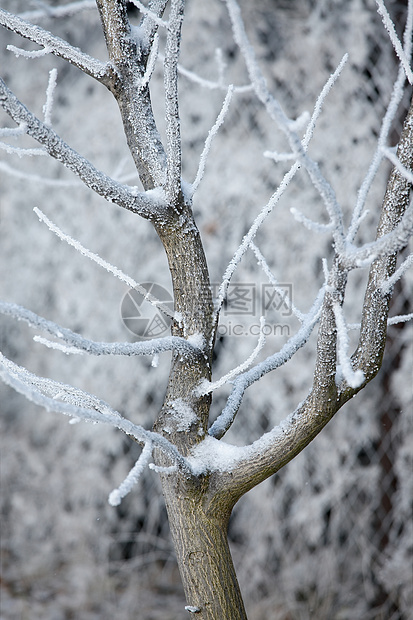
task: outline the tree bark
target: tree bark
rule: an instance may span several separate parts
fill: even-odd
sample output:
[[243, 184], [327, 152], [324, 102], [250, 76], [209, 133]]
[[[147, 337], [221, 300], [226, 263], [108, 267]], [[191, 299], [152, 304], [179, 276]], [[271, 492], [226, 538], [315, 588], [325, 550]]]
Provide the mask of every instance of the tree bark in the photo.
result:
[[209, 478], [193, 481], [185, 480], [183, 476], [174, 476], [162, 475], [163, 491], [173, 540], [188, 607], [192, 608], [195, 617], [204, 620], [246, 620], [247, 618], [228, 543], [227, 530], [230, 511], [211, 514], [206, 513], [203, 506], [203, 497]]

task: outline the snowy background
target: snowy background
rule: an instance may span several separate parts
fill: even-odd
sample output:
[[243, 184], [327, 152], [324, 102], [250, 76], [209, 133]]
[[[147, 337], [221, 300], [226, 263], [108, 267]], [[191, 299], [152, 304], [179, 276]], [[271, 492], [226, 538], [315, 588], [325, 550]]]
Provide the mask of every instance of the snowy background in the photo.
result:
[[[364, 619], [407, 620], [413, 604], [412, 567], [412, 326], [404, 325], [390, 328], [386, 362], [378, 378], [340, 412], [318, 438], [284, 470], [249, 493], [238, 503], [230, 524], [230, 541], [250, 620]], [[66, 419], [44, 412], [0, 384], [1, 482], [2, 619], [173, 620], [185, 618], [184, 601], [157, 476], [148, 470], [137, 487], [116, 509], [108, 505], [107, 496], [123, 479], [141, 450], [116, 430], [84, 424], [69, 426]], [[19, 159], [0, 152], [0, 298], [26, 307], [92, 339], [109, 341], [134, 340], [121, 321], [120, 306], [127, 287], [56, 238], [32, 212], [37, 205], [63, 230], [137, 280], [171, 286], [161, 244], [148, 223], [90, 193], [68, 172], [48, 158]], [[350, 53], [347, 65], [328, 99], [309, 150], [334, 188], [347, 220], [374, 151], [375, 142], [397, 69], [392, 49], [372, 0], [241, 1], [243, 15], [267, 80], [290, 118], [312, 109], [316, 97], [345, 52]], [[194, 206], [213, 282], [218, 282], [244, 234], [281, 179], [287, 167], [264, 158], [263, 151], [286, 149], [282, 138], [251, 93], [236, 94], [224, 125], [216, 138]], [[49, 69], [57, 67], [58, 79], [53, 116], [54, 127], [69, 144], [106, 173], [137, 185], [115, 101], [104, 88], [57, 58], [47, 57], [36, 60], [18, 59], [4, 48], [11, 43], [31, 50], [37, 47], [2, 29], [0, 36], [0, 68], [6, 83], [34, 113], [41, 116]], [[161, 405], [168, 371], [168, 354], [162, 355], [157, 369], [149, 359], [69, 357], [32, 341], [34, 332], [21, 323], [0, 316], [0, 345], [5, 355], [32, 371], [95, 393], [133, 421], [150, 428]], [[331, 256], [331, 237], [310, 232], [295, 221], [289, 209], [294, 206], [313, 220], [324, 221], [323, 205], [304, 174], [299, 174], [255, 240], [280, 282], [292, 285], [293, 302], [303, 311], [308, 310], [323, 279], [321, 258]], [[309, 390], [314, 364], [314, 341], [288, 365], [250, 388], [227, 440], [237, 444], [249, 443], [292, 411]], [[233, 41], [224, 3], [187, 1], [181, 64], [212, 82], [218, 78], [217, 47], [226, 65], [226, 83], [247, 84], [247, 75]], [[207, 134], [220, 110], [226, 91], [208, 90], [183, 77], [180, 84], [184, 178], [192, 182]], [[90, 54], [105, 60], [104, 41], [95, 9], [61, 21], [43, 18], [38, 23]], [[257, 337], [225, 334], [218, 342], [214, 373], [217, 378], [250, 355]], [[382, 168], [374, 186], [359, 240], [372, 240], [389, 169]], [[348, 322], [359, 321], [365, 273], [352, 273], [345, 303]], [[266, 282], [252, 254], [245, 257], [235, 278], [240, 285]], [[408, 275], [399, 285], [391, 315], [409, 311], [413, 277]], [[162, 66], [155, 72], [152, 95], [159, 128], [163, 130]], [[406, 2], [388, 2], [400, 32], [404, 23]], [[14, 12], [36, 8], [36, 3], [0, 0], [0, 7]], [[262, 355], [283, 345], [285, 335], [270, 336]], [[227, 393], [224, 388], [214, 397], [213, 416], [222, 409]], [[396, 144], [409, 93], [391, 138]], [[21, 172], [48, 179], [42, 183], [22, 177]], [[282, 316], [277, 320], [296, 329], [295, 320]], [[10, 120], [0, 112], [1, 126], [13, 126]], [[227, 313], [222, 326], [240, 319]], [[259, 312], [247, 320], [258, 322]]]

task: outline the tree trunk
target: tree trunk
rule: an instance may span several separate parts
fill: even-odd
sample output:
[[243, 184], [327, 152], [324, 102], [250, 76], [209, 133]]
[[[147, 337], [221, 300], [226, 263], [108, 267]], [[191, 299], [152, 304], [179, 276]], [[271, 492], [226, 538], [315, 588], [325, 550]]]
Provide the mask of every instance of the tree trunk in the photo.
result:
[[[228, 544], [227, 533], [229, 513], [208, 515], [204, 512], [202, 499], [205, 491], [202, 482], [187, 481], [182, 475], [162, 475], [162, 483], [171, 531], [187, 602], [187, 610], [194, 613], [195, 617], [204, 620], [246, 620], [247, 618]], [[207, 478], [203, 482], [208, 483]]]

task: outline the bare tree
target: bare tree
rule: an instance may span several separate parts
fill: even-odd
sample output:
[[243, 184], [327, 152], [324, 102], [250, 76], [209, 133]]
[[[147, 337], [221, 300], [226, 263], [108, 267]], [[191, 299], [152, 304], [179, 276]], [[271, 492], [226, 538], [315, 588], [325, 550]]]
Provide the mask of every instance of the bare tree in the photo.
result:
[[[215, 85], [226, 92], [223, 106], [207, 138], [194, 183], [183, 182], [178, 90], [179, 74], [185, 71], [178, 63], [185, 1], [150, 0], [147, 5], [134, 1], [142, 15], [139, 27], [130, 26], [126, 0], [96, 0], [109, 57], [108, 63], [97, 60], [29, 21], [37, 18], [38, 12], [20, 16], [0, 10], [0, 24], [41, 47], [38, 51], [12, 50], [28, 58], [50, 53], [62, 58], [105, 86], [117, 101], [129, 149], [142, 183], [141, 190], [116, 181], [101, 172], [63, 141], [50, 125], [56, 74], [51, 71], [42, 120], [34, 116], [1, 79], [0, 104], [17, 126], [0, 130], [4, 138], [32, 137], [42, 146], [34, 151], [4, 143], [6, 151], [52, 156], [76, 174], [88, 188], [110, 201], [152, 222], [165, 250], [173, 283], [174, 310], [148, 293], [139, 284], [65, 234], [38, 209], [37, 214], [58, 236], [141, 292], [153, 304], [172, 319], [171, 336], [132, 344], [94, 342], [12, 303], [0, 303], [1, 311], [55, 337], [59, 342], [40, 339], [45, 344], [69, 352], [80, 351], [93, 355], [152, 355], [172, 350], [169, 379], [162, 409], [157, 414], [152, 430], [147, 430], [126, 419], [99, 398], [74, 387], [36, 376], [2, 356], [1, 378], [39, 406], [80, 419], [115, 426], [144, 446], [140, 457], [126, 479], [109, 497], [114, 506], [129, 492], [148, 463], [160, 474], [174, 545], [187, 600], [187, 611], [205, 619], [247, 618], [227, 542], [227, 526], [233, 507], [242, 495], [279, 470], [303, 450], [348, 400], [357, 394], [379, 372], [384, 352], [392, 287], [412, 262], [411, 256], [396, 269], [397, 252], [405, 248], [413, 231], [413, 206], [411, 200], [413, 172], [413, 107], [408, 113], [396, 152], [388, 146], [388, 135], [407, 81], [412, 84], [411, 60], [413, 4], [410, 0], [403, 42], [398, 39], [382, 0], [376, 2], [401, 63], [391, 99], [385, 114], [373, 160], [356, 199], [350, 225], [345, 225], [341, 206], [316, 161], [310, 157], [308, 149], [323, 103], [345, 64], [346, 56], [328, 79], [311, 113], [290, 120], [269, 89], [257, 62], [235, 0], [225, 0], [235, 41], [245, 62], [250, 82], [245, 88], [225, 83], [223, 75]], [[328, 223], [319, 224], [296, 212], [296, 219], [310, 228], [331, 231], [334, 255], [324, 262], [325, 281], [307, 312], [301, 312], [282, 294], [301, 325], [280, 349], [258, 362], [265, 338], [262, 321], [257, 346], [249, 358], [219, 379], [212, 381], [212, 359], [219, 318], [232, 276], [244, 255], [252, 251], [278, 295], [281, 289], [254, 240], [256, 234], [300, 168], [310, 177], [325, 207]], [[192, 210], [193, 197], [203, 177], [210, 145], [238, 91], [250, 88], [288, 142], [288, 153], [269, 153], [274, 161], [291, 161], [291, 167], [242, 240], [224, 274], [215, 299], [212, 294], [207, 262]], [[313, 383], [307, 397], [286, 420], [246, 447], [234, 447], [221, 440], [235, 420], [247, 388], [289, 361], [307, 342], [318, 325], [317, 346]], [[385, 194], [376, 239], [362, 245], [355, 244], [368, 193], [380, 165], [387, 158], [394, 165]], [[356, 351], [350, 356], [344, 301], [348, 274], [355, 269], [369, 270]], [[157, 129], [151, 101], [150, 81], [157, 60], [163, 60], [164, 74], [166, 133], [163, 141]], [[230, 382], [232, 390], [218, 418], [211, 425], [210, 412], [213, 391]], [[89, 7], [90, 2], [75, 2], [49, 11], [61, 17]], [[166, 43], [163, 58], [159, 51], [160, 38]], [[391, 318], [392, 322], [407, 320], [407, 316]]]

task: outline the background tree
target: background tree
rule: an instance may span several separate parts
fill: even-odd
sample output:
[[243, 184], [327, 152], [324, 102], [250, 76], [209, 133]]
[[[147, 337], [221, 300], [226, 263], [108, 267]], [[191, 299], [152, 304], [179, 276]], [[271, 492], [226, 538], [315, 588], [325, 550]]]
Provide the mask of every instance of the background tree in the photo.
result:
[[[225, 273], [213, 308], [205, 259], [189, 206], [203, 172], [207, 147], [202, 155], [194, 184], [181, 186], [181, 157], [176, 85], [182, 6], [173, 3], [166, 23], [149, 13], [131, 39], [124, 3], [98, 3], [111, 63], [104, 65], [42, 31], [28, 27], [9, 16], [3, 24], [53, 51], [107, 86], [118, 100], [127, 139], [145, 192], [112, 181], [71, 150], [49, 129], [54, 72], [49, 81], [44, 123], [37, 121], [4, 86], [3, 107], [19, 125], [18, 133], [32, 135], [88, 185], [104, 197], [152, 221], [165, 248], [171, 272], [175, 302], [173, 337], [143, 345], [113, 347], [79, 339], [76, 335], [8, 303], [2, 306], [4, 312], [22, 318], [64, 340], [71, 347], [79, 347], [97, 354], [157, 354], [168, 348], [175, 350], [165, 402], [152, 434], [122, 419], [105, 404], [86, 393], [49, 380], [41, 380], [5, 361], [5, 379], [35, 401], [75, 416], [109, 422], [121, 428], [145, 446], [138, 463], [128, 481], [134, 481], [156, 446], [155, 462], [161, 476], [189, 607], [199, 610], [200, 617], [243, 617], [243, 609], [226, 541], [227, 520], [235, 502], [246, 491], [282, 467], [312, 439], [342, 405], [376, 374], [382, 359], [391, 284], [385, 284], [395, 270], [394, 252], [405, 246], [412, 226], [410, 209], [402, 216], [410, 201], [411, 138], [409, 120], [399, 150], [399, 169], [394, 172], [384, 204], [384, 215], [379, 230], [379, 240], [356, 249], [352, 244], [364, 204], [365, 190], [384, 155], [394, 160], [394, 153], [385, 149], [390, 117], [396, 113], [396, 102], [403, 94], [404, 73], [410, 76], [407, 62], [411, 33], [407, 27], [401, 70], [373, 164], [359, 197], [349, 230], [344, 226], [342, 213], [333, 192], [306, 149], [322, 104], [343, 63], [326, 85], [311, 117], [303, 116], [293, 124], [268, 92], [249, 45], [235, 4], [227, 2], [236, 41], [243, 54], [254, 91], [287, 138], [291, 153], [272, 154], [273, 160], [294, 160], [293, 166], [249, 230]], [[277, 284], [253, 239], [266, 214], [271, 211], [299, 168], [305, 169], [324, 202], [330, 220], [320, 228], [333, 233], [335, 255], [324, 269], [327, 283], [319, 291], [316, 302], [306, 316], [293, 309], [300, 324], [276, 354], [264, 355], [264, 324], [254, 353], [221, 380], [211, 383], [210, 366], [214, 329], [233, 271], [248, 248], [252, 250], [278, 294]], [[264, 375], [288, 360], [307, 340], [319, 319], [317, 361], [312, 390], [290, 419], [245, 449], [230, 448], [220, 440], [232, 423], [246, 388]], [[341, 308], [348, 274], [353, 268], [366, 267], [378, 256], [371, 266], [358, 348], [351, 361], [348, 352], [348, 334]], [[167, 24], [165, 60], [166, 121], [165, 150], [155, 129], [148, 87], [157, 53], [156, 29]], [[207, 435], [210, 393], [231, 381], [233, 392]], [[225, 102], [210, 137], [217, 131], [236, 89], [228, 88]], [[223, 573], [233, 589], [220, 598], [213, 578], [221, 585]], [[127, 483], [111, 496], [114, 504], [130, 488]], [[399, 211], [386, 214], [386, 207], [397, 197]], [[297, 212], [296, 217], [312, 228], [320, 227]], [[164, 3], [154, 3], [160, 17]], [[206, 569], [208, 577], [202, 588], [200, 580]], [[263, 360], [247, 371], [261, 353]]]

